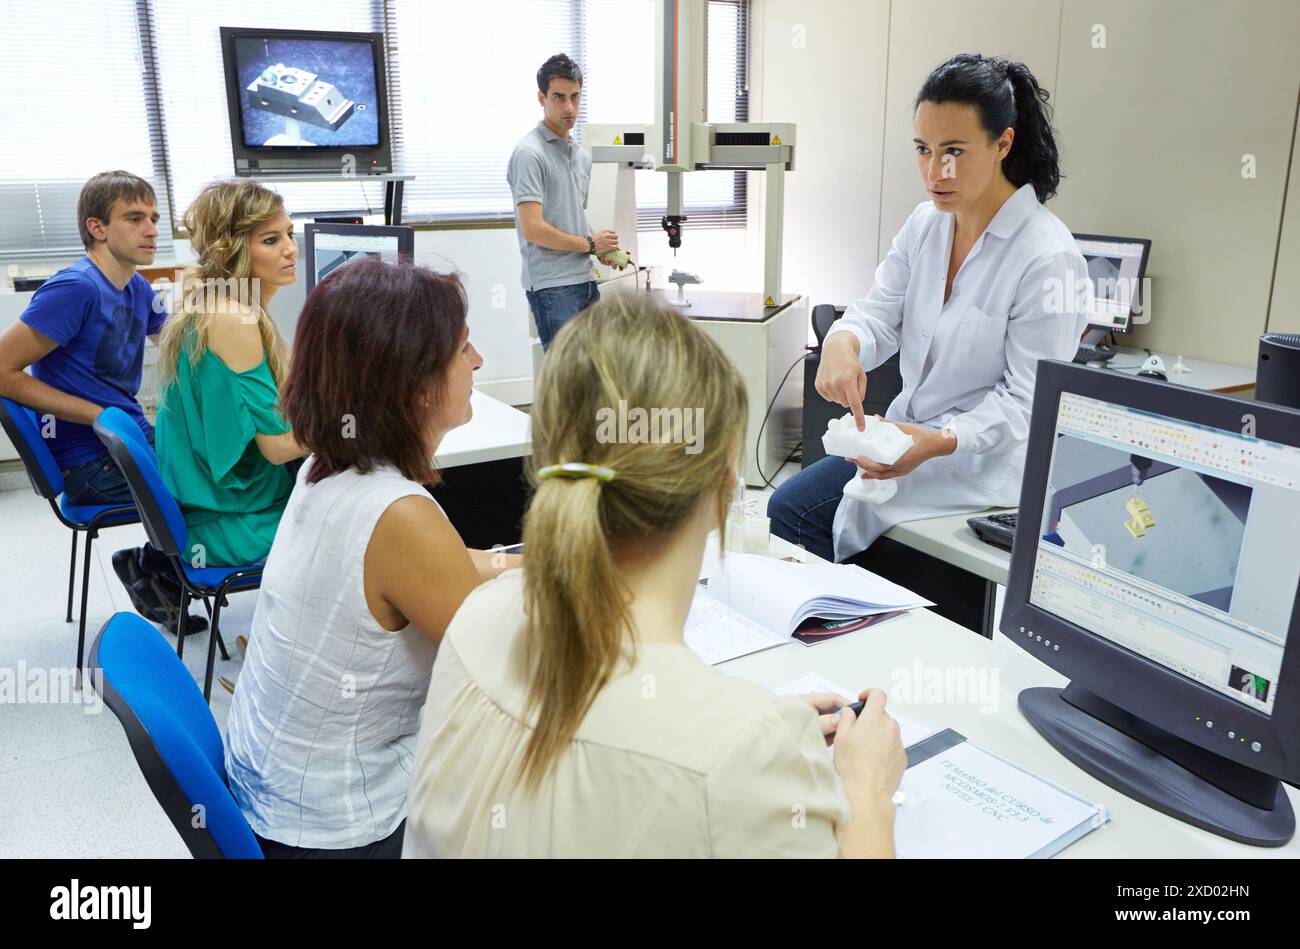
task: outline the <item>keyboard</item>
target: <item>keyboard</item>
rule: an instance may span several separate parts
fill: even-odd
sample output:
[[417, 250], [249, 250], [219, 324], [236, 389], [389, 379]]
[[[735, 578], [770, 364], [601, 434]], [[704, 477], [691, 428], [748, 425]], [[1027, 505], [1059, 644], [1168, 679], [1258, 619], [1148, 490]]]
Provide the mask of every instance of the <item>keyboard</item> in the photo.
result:
[[1114, 350], [1098, 346], [1080, 344], [1073, 359], [1074, 363], [1082, 364], [1090, 362], [1105, 362], [1113, 358], [1116, 354]]
[[981, 541], [1008, 550], [1012, 549], [1017, 522], [1018, 512], [1007, 512], [996, 514], [969, 518], [966, 523]]

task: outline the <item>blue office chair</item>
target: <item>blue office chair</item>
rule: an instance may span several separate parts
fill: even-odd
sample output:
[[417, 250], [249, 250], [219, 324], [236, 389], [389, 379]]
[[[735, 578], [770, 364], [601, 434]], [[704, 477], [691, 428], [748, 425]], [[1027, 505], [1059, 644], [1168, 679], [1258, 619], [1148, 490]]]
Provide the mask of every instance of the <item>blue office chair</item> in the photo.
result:
[[[190, 564], [186, 525], [178, 505], [161, 477], [153, 450], [136, 425], [121, 409], [110, 407], [102, 412], [93, 427], [123, 472], [152, 545], [170, 559], [182, 589], [179, 616], [186, 617], [191, 598], [214, 597], [203, 693], [205, 700], [210, 698], [216, 648], [219, 643], [223, 659], [228, 661], [229, 655], [219, 633], [220, 612], [228, 593], [254, 589], [260, 586], [263, 564], [232, 567], [195, 567]], [[177, 656], [182, 657], [185, 636], [177, 636]]]
[[35, 414], [31, 409], [0, 397], [0, 425], [16, 448], [35, 492], [48, 501], [57, 519], [72, 531], [66, 622], [71, 623], [75, 581], [78, 535], [82, 532], [87, 534], [85, 545], [76, 666], [79, 677], [83, 666], [88, 588], [93, 541], [101, 528], [136, 523], [140, 520], [134, 505], [72, 505], [64, 495], [64, 483], [62, 473], [45, 440], [41, 437]]
[[172, 652], [163, 636], [138, 614], [119, 612], [108, 620], [92, 645], [89, 662], [92, 684], [123, 727], [133, 753], [150, 789], [194, 857], [260, 858], [264, 857], [256, 838], [228, 788], [223, 743], [215, 721], [187, 668]]

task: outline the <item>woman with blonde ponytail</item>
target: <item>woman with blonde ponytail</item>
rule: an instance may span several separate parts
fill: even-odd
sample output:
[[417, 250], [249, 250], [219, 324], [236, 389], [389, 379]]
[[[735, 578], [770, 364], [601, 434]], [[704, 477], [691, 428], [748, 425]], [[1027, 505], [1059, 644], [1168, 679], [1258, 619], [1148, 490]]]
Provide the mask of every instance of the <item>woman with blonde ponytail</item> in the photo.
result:
[[[434, 665], [409, 794], [404, 856], [892, 856], [892, 802], [905, 762], [896, 724], [884, 712], [884, 693], [873, 692], [860, 720], [829, 696], [786, 698], [708, 668], [682, 642], [708, 533], [724, 524], [744, 435], [747, 398], [742, 381], [719, 347], [684, 317], [629, 295], [601, 300], [558, 332], [537, 379], [531, 469], [536, 491], [524, 521], [526, 563], [473, 591], [450, 623]], [[835, 764], [824, 744], [835, 733]]]
[[160, 470], [186, 518], [190, 561], [205, 566], [239, 566], [265, 560], [294, 482], [285, 464], [306, 454], [276, 407], [288, 362], [285, 345], [266, 308], [279, 289], [295, 282], [297, 253], [292, 224], [279, 195], [248, 179], [212, 183], [199, 194], [182, 218], [197, 260], [185, 276], [180, 307], [161, 333], [159, 362], [161, 381], [156, 441]]

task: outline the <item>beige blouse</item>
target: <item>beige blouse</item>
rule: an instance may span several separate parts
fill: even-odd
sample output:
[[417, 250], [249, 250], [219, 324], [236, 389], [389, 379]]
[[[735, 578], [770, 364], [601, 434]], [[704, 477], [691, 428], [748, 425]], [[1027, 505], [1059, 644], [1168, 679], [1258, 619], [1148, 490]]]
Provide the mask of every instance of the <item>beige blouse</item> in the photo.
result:
[[522, 570], [512, 570], [473, 591], [454, 618], [438, 652], [425, 706], [410, 790], [404, 852], [405, 857], [693, 857], [834, 856], [849, 811], [811, 706], [710, 669], [683, 645], [642, 644], [633, 663], [601, 691], [572, 741], [536, 790], [524, 789], [516, 774], [532, 724], [522, 713], [527, 693]]

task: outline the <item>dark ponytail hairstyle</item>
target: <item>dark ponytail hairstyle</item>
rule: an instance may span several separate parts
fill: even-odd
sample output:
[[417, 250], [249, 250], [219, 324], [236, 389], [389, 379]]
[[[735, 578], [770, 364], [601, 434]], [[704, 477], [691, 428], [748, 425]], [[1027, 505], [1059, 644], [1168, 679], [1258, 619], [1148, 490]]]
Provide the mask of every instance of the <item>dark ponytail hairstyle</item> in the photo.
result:
[[976, 106], [983, 127], [991, 137], [997, 137], [1009, 126], [1016, 134], [1011, 149], [1002, 162], [1003, 175], [1017, 187], [1031, 183], [1041, 204], [1054, 196], [1060, 181], [1059, 154], [1052, 127], [1048, 93], [1023, 63], [997, 58], [986, 58], [977, 53], [961, 53], [934, 69], [924, 82], [914, 102], [914, 110], [923, 102], [942, 104], [948, 102], [968, 103]]

